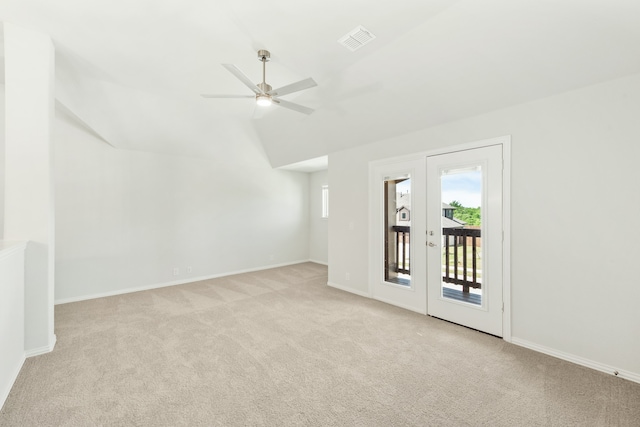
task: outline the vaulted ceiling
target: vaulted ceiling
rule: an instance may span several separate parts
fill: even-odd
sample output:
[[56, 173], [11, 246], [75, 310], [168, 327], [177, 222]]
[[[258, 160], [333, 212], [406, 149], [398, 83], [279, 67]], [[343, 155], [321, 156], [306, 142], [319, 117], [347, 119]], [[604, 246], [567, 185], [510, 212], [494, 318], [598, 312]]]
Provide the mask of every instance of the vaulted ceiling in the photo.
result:
[[[312, 2], [296, 0], [121, 0], [101, 1], [71, 0], [3, 0], [0, 19], [50, 34], [56, 48], [57, 102], [115, 147], [185, 155], [216, 156], [236, 141], [260, 142], [274, 167], [314, 158], [339, 150], [640, 72], [640, 2], [634, 0], [327, 0]], [[268, 49], [273, 55], [267, 69], [267, 80], [274, 88], [312, 76], [318, 87], [282, 97], [317, 110], [309, 116], [273, 106], [259, 115], [251, 99], [201, 99], [200, 93], [226, 93], [249, 94], [248, 89], [219, 64], [234, 63], [257, 84], [261, 79], [261, 66], [256, 57], [257, 49]], [[361, 24], [376, 35], [376, 39], [353, 53], [336, 40]]]

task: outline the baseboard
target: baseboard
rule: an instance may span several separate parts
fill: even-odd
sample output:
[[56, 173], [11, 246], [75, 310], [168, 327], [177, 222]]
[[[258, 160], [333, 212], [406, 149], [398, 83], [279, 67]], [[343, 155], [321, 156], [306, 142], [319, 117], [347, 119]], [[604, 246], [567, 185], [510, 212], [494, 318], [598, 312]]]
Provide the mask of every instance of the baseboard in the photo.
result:
[[27, 358], [41, 355], [46, 354], [52, 352], [54, 348], [57, 341], [57, 338], [55, 334], [54, 334], [51, 339], [49, 344], [45, 346], [33, 349], [27, 350], [25, 350], [25, 355]]
[[327, 282], [327, 285], [334, 288], [351, 293], [364, 297], [369, 298], [371, 297], [368, 292], [365, 292], [350, 288], [337, 284], [329, 282]]
[[328, 266], [328, 262], [312, 259], [307, 260], [310, 262], [312, 262], [318, 264], [319, 264], [323, 265]]
[[567, 361], [592, 369], [616, 376], [633, 382], [640, 383], [640, 374], [627, 371], [581, 357], [543, 346], [521, 339], [514, 337], [512, 337], [511, 343], [523, 347], [542, 353]]
[[364, 297], [369, 298], [388, 304], [408, 310], [414, 312], [422, 314], [427, 314], [424, 312], [422, 312], [412, 307], [403, 305], [398, 303], [386, 300], [382, 298], [378, 298], [371, 296], [368, 292], [364, 292], [333, 283], [327, 281], [327, 285], [334, 288], [344, 291], [352, 293]]
[[10, 380], [3, 390], [0, 391], [0, 410], [2, 409], [19, 374], [26, 359], [23, 355], [21, 362], [14, 368], [14, 371], [10, 377]]
[[131, 288], [127, 288], [118, 290], [101, 293], [68, 298], [56, 299], [54, 304], [59, 305], [68, 303], [77, 302], [106, 297], [114, 296], [160, 288], [179, 285], [218, 278], [247, 273], [265, 270], [309, 262], [309, 260], [300, 260], [290, 262], [270, 265], [259, 267], [228, 272], [205, 276], [194, 277], [186, 279]]
[[421, 311], [415, 309], [415, 308], [401, 304], [398, 304], [397, 302], [384, 299], [385, 298], [373, 297], [372, 298], [372, 299], [391, 305], [404, 309], [421, 314], [425, 315], [428, 313]]

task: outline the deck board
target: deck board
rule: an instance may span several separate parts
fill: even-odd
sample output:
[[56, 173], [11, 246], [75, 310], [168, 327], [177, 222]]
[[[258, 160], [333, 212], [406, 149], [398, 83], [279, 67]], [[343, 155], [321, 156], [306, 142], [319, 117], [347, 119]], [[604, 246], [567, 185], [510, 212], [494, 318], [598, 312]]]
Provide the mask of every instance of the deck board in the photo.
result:
[[459, 290], [443, 287], [443, 297], [459, 301], [470, 303], [476, 305], [482, 305], [482, 295], [477, 294], [473, 293], [465, 293]]

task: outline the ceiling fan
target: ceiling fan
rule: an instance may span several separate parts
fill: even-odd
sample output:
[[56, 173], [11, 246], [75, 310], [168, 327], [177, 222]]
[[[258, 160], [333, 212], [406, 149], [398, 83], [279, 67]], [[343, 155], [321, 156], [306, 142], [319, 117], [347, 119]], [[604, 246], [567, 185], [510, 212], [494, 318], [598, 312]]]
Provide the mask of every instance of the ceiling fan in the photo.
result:
[[270, 52], [266, 50], [258, 50], [258, 60], [262, 62], [263, 74], [263, 78], [262, 82], [256, 85], [238, 68], [232, 64], [221, 64], [223, 66], [250, 89], [256, 95], [236, 95], [214, 94], [202, 94], [201, 96], [205, 98], [255, 98], [258, 106], [268, 106], [273, 104], [309, 115], [315, 110], [310, 108], [281, 99], [278, 97], [317, 86], [317, 84], [311, 77], [282, 87], [274, 90], [265, 80], [266, 70], [266, 64], [270, 59]]

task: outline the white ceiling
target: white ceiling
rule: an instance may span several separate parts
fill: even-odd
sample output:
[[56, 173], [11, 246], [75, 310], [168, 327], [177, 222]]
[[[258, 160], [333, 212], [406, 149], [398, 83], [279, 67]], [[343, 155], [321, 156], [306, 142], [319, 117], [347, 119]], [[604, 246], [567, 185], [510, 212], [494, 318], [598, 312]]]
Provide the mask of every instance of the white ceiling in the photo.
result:
[[[57, 101], [115, 147], [188, 155], [214, 156], [237, 140], [260, 143], [274, 167], [321, 157], [330, 152], [640, 72], [640, 2], [636, 0], [330, 0], [307, 2], [296, 0], [123, 0], [97, 1], [75, 0], [2, 0], [0, 18], [50, 34], [56, 47]], [[311, 117], [273, 106], [261, 119], [254, 119], [254, 103], [249, 99], [202, 99], [200, 93], [226, 93], [249, 94], [248, 89], [219, 64], [234, 63], [257, 84], [261, 79], [261, 67], [255, 56], [258, 49], [270, 49], [273, 58], [267, 67], [267, 80], [274, 88], [312, 76], [319, 86], [282, 98], [317, 109]], [[361, 24], [378, 36], [374, 41], [353, 53], [337, 43], [337, 39]]]

